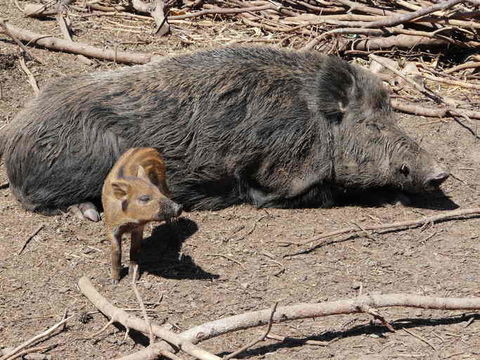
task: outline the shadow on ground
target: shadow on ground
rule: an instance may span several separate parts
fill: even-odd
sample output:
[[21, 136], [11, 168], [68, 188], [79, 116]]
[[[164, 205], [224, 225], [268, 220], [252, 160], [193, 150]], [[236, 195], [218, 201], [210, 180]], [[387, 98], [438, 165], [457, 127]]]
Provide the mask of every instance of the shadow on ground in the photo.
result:
[[198, 231], [198, 225], [193, 221], [183, 217], [172, 223], [165, 223], [155, 227], [150, 237], [144, 239], [142, 246], [142, 252], [140, 258], [140, 263], [141, 271], [146, 271], [152, 274], [166, 278], [175, 279], [215, 279], [220, 276], [205, 271], [195, 263], [193, 259], [188, 255], [183, 254], [181, 250], [183, 242]]
[[[273, 353], [283, 348], [293, 348], [306, 345], [309, 340], [319, 341], [327, 343], [345, 338], [375, 334], [380, 337], [385, 337], [385, 333], [390, 332], [387, 328], [381, 325], [371, 324], [355, 326], [349, 329], [337, 331], [329, 331], [319, 335], [300, 338], [286, 337], [285, 341], [258, 347], [246, 351], [235, 357], [239, 359], [246, 359], [255, 356], [264, 355], [268, 353]], [[449, 317], [434, 319], [417, 318], [413, 319], [408, 318], [404, 319], [400, 319], [390, 323], [396, 331], [413, 328], [457, 324], [464, 322], [479, 320], [480, 314], [463, 314], [458, 316]], [[222, 357], [229, 354], [229, 352], [225, 352], [216, 355]]]
[[443, 191], [439, 190], [431, 192], [427, 192], [418, 194], [411, 194], [384, 188], [376, 189], [358, 191], [346, 191], [339, 195], [339, 205], [346, 206], [375, 207], [381, 207], [390, 204], [400, 203], [405, 206], [423, 209], [438, 210], [453, 210], [458, 208], [459, 206], [446, 195]]

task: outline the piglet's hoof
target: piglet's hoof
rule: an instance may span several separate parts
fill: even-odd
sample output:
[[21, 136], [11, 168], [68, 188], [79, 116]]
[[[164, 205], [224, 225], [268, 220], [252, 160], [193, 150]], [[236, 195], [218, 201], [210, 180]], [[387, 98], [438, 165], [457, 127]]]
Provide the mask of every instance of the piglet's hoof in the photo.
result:
[[135, 280], [133, 281], [138, 281], [140, 278], [140, 270], [137, 264], [130, 264], [129, 269], [129, 275], [130, 279]]
[[117, 279], [112, 279], [111, 281], [112, 285], [117, 285], [119, 282], [119, 280]]
[[81, 219], [87, 219], [91, 221], [96, 222], [100, 221], [101, 217], [96, 208], [95, 205], [90, 202], [84, 202], [86, 203], [82, 203], [70, 206], [68, 210], [76, 216]]

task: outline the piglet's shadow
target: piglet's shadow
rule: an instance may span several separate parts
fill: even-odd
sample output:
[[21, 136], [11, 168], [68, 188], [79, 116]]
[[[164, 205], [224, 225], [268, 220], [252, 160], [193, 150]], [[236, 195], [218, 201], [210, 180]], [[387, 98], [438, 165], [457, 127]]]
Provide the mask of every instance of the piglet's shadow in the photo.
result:
[[390, 204], [400, 203], [407, 207], [436, 210], [453, 210], [458, 208], [459, 206], [440, 190], [419, 194], [410, 194], [383, 188], [377, 189], [358, 191], [349, 191], [344, 193], [339, 196], [339, 201], [341, 205], [348, 206], [373, 207], [381, 207]]
[[198, 225], [193, 221], [183, 217], [169, 224], [165, 223], [155, 227], [150, 237], [146, 237], [142, 244], [142, 249], [139, 260], [141, 271], [146, 271], [151, 274], [157, 275], [165, 278], [178, 279], [215, 279], [219, 277], [218, 275], [209, 273], [198, 266], [190, 256], [182, 254], [181, 249], [183, 242], [198, 231]]

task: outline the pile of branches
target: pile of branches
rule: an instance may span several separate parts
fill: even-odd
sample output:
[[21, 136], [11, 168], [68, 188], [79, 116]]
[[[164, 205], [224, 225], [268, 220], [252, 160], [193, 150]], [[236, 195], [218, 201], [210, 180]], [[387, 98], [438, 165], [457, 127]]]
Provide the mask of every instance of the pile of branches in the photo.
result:
[[[479, 32], [480, 28], [480, 0], [397, 0], [393, 1], [381, 0], [249, 0], [93, 0], [77, 3], [72, 0], [59, 0], [42, 4], [27, 4], [23, 10], [26, 17], [46, 17], [54, 15], [64, 15], [69, 11], [89, 13], [85, 16], [139, 16], [140, 13], [149, 14], [156, 22], [154, 33], [161, 36], [169, 36], [171, 29], [170, 25], [180, 28], [206, 17], [222, 22], [227, 17], [239, 20], [249, 28], [259, 28], [264, 39], [285, 46], [320, 50], [324, 53], [336, 53], [342, 55], [392, 51], [423, 51], [422, 55], [432, 56], [445, 53], [447, 48], [463, 51], [465, 54], [478, 53], [480, 46]], [[144, 62], [150, 59], [131, 59], [130, 62]], [[478, 66], [478, 56], [469, 66]]]
[[[74, 21], [81, 22], [82, 17], [103, 18], [109, 16], [131, 18], [144, 22], [155, 22], [153, 34], [168, 37], [179, 33], [192, 34], [195, 30], [194, 25], [207, 19], [212, 24], [231, 23], [242, 27], [245, 33], [255, 31], [256, 37], [246, 36], [241, 42], [264, 42], [300, 49], [315, 49], [320, 51], [362, 60], [369, 56], [371, 70], [377, 73], [390, 83], [394, 94], [393, 108], [403, 112], [432, 117], [451, 117], [478, 139], [476, 120], [480, 120], [480, 112], [471, 109], [480, 88], [478, 83], [480, 63], [480, 21], [480, 0], [357, 0], [249, 0], [92, 0], [86, 1], [59, 0], [42, 4], [27, 4], [22, 10], [25, 16], [37, 18], [56, 18], [62, 31], [63, 38], [54, 37], [49, 34], [41, 34], [18, 28], [7, 19], [0, 19], [0, 32], [10, 37], [28, 54], [25, 44], [79, 54], [83, 60], [95, 58], [123, 63], [143, 64], [154, 60], [154, 54], [128, 52], [113, 48], [100, 48], [89, 44], [76, 42], [72, 35], [70, 15], [75, 15]], [[465, 91], [467, 101], [443, 97], [432, 90], [429, 83]], [[418, 92], [423, 94], [433, 106], [418, 105]], [[33, 89], [37, 92], [36, 83], [23, 65]], [[406, 92], [403, 88], [412, 90], [414, 94]], [[210, 41], [205, 34], [205, 43]], [[118, 26], [122, 26], [121, 22], [115, 22]]]

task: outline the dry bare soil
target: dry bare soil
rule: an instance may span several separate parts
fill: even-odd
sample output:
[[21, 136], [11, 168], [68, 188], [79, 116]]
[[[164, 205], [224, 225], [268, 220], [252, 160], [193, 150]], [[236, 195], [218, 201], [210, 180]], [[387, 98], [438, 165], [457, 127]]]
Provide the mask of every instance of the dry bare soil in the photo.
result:
[[[329, 244], [299, 256], [283, 257], [302, 248], [295, 245], [316, 235], [355, 224], [361, 226], [412, 219], [458, 207], [465, 208], [479, 206], [480, 146], [467, 131], [451, 120], [440, 120], [401, 115], [400, 124], [429, 151], [444, 162], [455, 176], [450, 178], [443, 187], [448, 198], [435, 195], [413, 199], [413, 205], [356, 203], [330, 209], [259, 210], [249, 206], [238, 206], [219, 211], [188, 212], [175, 226], [156, 225], [147, 235], [142, 262], [146, 269], [138, 285], [152, 319], [158, 323], [169, 322], [180, 330], [214, 319], [253, 310], [268, 308], [277, 300], [282, 305], [352, 298], [360, 294], [403, 293], [459, 297], [480, 296], [480, 219], [447, 222], [418, 229]], [[109, 283], [109, 248], [103, 224], [81, 221], [70, 215], [47, 217], [23, 211], [5, 186], [0, 188], [0, 347], [15, 346], [57, 322], [67, 309], [74, 316], [65, 329], [44, 343], [58, 345], [48, 352], [56, 359], [108, 359], [143, 349], [144, 339], [135, 334], [124, 339], [124, 328], [111, 326], [102, 334], [90, 337], [108, 322], [80, 293], [76, 285], [80, 276], [87, 275], [100, 292], [121, 308], [128, 308], [141, 317], [135, 296], [126, 277], [115, 287]], [[392, 334], [363, 314], [330, 317], [276, 324], [271, 332], [296, 339], [282, 343], [269, 340], [244, 353], [241, 357], [253, 359], [480, 359], [480, 315], [456, 311], [435, 311], [404, 309], [387, 309], [381, 312], [398, 330]], [[148, 35], [149, 27], [132, 21], [130, 27], [118, 32], [106, 19], [74, 18], [78, 40], [101, 46], [116, 43], [123, 49], [154, 52], [163, 55], [226, 44], [238, 25], [233, 21], [207, 26], [199, 19], [196, 25], [209, 41], [185, 41], [188, 28], [173, 28], [173, 36], [159, 39]], [[0, 35], [0, 126], [9, 121], [33, 95], [17, 60], [18, 48]], [[34, 53], [44, 64], [27, 63], [42, 88], [49, 80], [65, 75], [117, 68], [116, 64], [102, 62], [86, 65], [73, 55], [34, 49]], [[261, 333], [263, 329], [257, 328], [222, 336], [201, 344], [211, 352], [222, 354], [235, 350]], [[0, 13], [13, 24], [36, 31], [61, 36], [56, 22], [24, 19], [18, 9], [6, 1], [0, 7]], [[437, 89], [434, 83], [432, 87], [446, 95], [478, 104], [479, 94], [450, 88]], [[45, 225], [19, 256], [19, 251], [28, 237], [41, 224]], [[329, 342], [326, 346], [304, 345], [307, 338]], [[0, 184], [7, 181], [3, 164], [0, 168]]]

